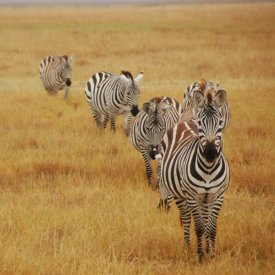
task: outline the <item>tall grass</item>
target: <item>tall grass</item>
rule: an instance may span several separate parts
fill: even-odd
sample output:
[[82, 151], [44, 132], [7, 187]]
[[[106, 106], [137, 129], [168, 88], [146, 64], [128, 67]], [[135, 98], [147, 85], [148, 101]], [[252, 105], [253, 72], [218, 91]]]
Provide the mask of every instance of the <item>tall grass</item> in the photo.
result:
[[[0, 64], [0, 117], [1, 123], [0, 178], [0, 273], [7, 274], [242, 274], [270, 274], [274, 272], [274, 86], [275, 59], [274, 52], [275, 4], [270, 4], [237, 5], [121, 7], [56, 7], [0, 8], [0, 35], [1, 39]], [[91, 75], [98, 71], [103, 70], [119, 73], [123, 69], [130, 70], [134, 75], [143, 70], [145, 75], [142, 85], [141, 102], [160, 95], [171, 96], [181, 101], [187, 85], [202, 78], [218, 82], [226, 90], [232, 113], [231, 125], [224, 135], [225, 149], [231, 167], [231, 182], [219, 220], [217, 253], [215, 261], [207, 261], [201, 266], [197, 264], [195, 236], [192, 230], [192, 254], [188, 256], [184, 248], [183, 233], [179, 223], [179, 213], [174, 204], [168, 215], [157, 210], [158, 196], [156, 190], [147, 188], [143, 160], [123, 134], [122, 119], [118, 119], [118, 129], [114, 135], [109, 129], [101, 133], [95, 125], [84, 97], [84, 85]], [[61, 92], [55, 97], [48, 97], [37, 74], [40, 60], [50, 53], [75, 55], [72, 90], [66, 103]]]

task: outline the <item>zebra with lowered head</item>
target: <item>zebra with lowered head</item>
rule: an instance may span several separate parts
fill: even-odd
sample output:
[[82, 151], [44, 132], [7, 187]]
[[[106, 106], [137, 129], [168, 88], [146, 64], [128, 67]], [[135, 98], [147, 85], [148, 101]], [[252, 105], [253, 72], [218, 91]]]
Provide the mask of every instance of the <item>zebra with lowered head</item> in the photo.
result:
[[[131, 128], [130, 137], [131, 142], [136, 150], [137, 150], [141, 153], [144, 160], [146, 171], [146, 175], [148, 184], [150, 187], [152, 180], [152, 171], [151, 160], [157, 159], [160, 157], [161, 143], [163, 137], [167, 130], [176, 124], [178, 121], [182, 108], [178, 101], [172, 98], [168, 97], [153, 97], [150, 101], [143, 103], [143, 110], [140, 111], [135, 120]], [[159, 171], [159, 164], [158, 169]]]
[[66, 55], [62, 56], [49, 55], [41, 61], [39, 69], [40, 73], [40, 78], [46, 90], [50, 95], [55, 94], [60, 90], [64, 89], [64, 99], [66, 99], [68, 94], [69, 88], [72, 82], [72, 62], [73, 58]]
[[184, 238], [188, 249], [190, 245], [190, 232], [191, 214], [194, 220], [197, 239], [197, 250], [199, 262], [203, 259], [203, 252], [202, 239], [204, 234], [206, 238], [206, 251], [211, 258], [215, 255], [215, 250], [217, 223], [219, 213], [223, 203], [224, 193], [229, 185], [229, 166], [223, 152], [222, 130], [223, 128], [223, 117], [221, 109], [226, 102], [226, 95], [224, 90], [219, 90], [214, 93], [210, 90], [205, 93], [198, 90], [194, 92], [194, 104], [198, 111], [196, 114], [196, 120], [192, 120], [185, 122], [180, 122], [170, 129], [163, 138], [162, 149], [161, 182], [170, 194], [172, 194], [179, 209], [182, 223], [184, 227]]
[[124, 132], [128, 137], [130, 130], [132, 116], [136, 116], [139, 111], [138, 108], [138, 100], [140, 93], [140, 82], [143, 77], [143, 72], [139, 73], [135, 79], [129, 71], [122, 71], [120, 75], [116, 75], [108, 72], [99, 72], [92, 76], [87, 83], [85, 90], [85, 93], [87, 101], [97, 125], [101, 129], [106, 128], [107, 123], [110, 119], [111, 128], [115, 133], [115, 117], [122, 114], [124, 115]]

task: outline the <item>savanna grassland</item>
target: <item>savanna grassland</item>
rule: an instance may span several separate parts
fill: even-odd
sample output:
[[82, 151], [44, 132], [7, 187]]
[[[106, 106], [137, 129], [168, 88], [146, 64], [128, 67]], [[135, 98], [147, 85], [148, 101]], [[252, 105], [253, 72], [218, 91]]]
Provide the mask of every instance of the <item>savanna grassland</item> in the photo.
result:
[[[275, 68], [275, 4], [263, 4], [237, 5], [97, 7], [0, 7], [0, 141], [0, 274], [270, 274], [274, 273], [274, 212]], [[109, 129], [102, 133], [96, 128], [84, 96], [85, 83], [91, 75], [102, 70], [118, 73], [122, 70], [129, 70], [135, 75], [143, 70], [142, 91], [140, 105], [154, 96], [163, 95], [171, 96], [182, 102], [184, 90], [189, 84], [202, 78], [217, 82], [226, 90], [232, 114], [231, 124], [224, 134], [225, 150], [231, 169], [231, 181], [219, 219], [216, 260], [210, 261], [206, 259], [203, 265], [197, 264], [195, 235], [192, 227], [192, 254], [188, 257], [185, 251], [178, 211], [174, 204], [168, 215], [157, 210], [158, 192], [147, 187], [142, 157], [132, 146], [123, 133], [122, 120], [118, 120], [118, 129], [114, 135]], [[40, 60], [48, 54], [68, 54], [74, 56], [73, 84], [67, 102], [63, 101], [63, 92], [52, 98], [45, 93], [39, 78], [38, 69]]]

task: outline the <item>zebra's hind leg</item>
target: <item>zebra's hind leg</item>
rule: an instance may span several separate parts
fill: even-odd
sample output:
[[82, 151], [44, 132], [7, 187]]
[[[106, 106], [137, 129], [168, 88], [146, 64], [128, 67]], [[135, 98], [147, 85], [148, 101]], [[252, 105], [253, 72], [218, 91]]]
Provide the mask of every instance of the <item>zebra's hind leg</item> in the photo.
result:
[[168, 213], [171, 207], [170, 204], [173, 199], [173, 196], [172, 195], [168, 195], [168, 197], [166, 198], [162, 198], [162, 196], [160, 196], [159, 204], [158, 205], [158, 209], [162, 210], [164, 207], [165, 212], [167, 212]]
[[97, 127], [101, 128], [102, 130], [102, 125], [101, 116], [100, 112], [97, 111], [91, 108], [92, 113], [94, 118], [96, 122]]
[[115, 116], [113, 114], [109, 114], [109, 116], [111, 127], [111, 129], [114, 133], [115, 131]]
[[102, 119], [101, 122], [101, 127], [100, 125], [101, 129], [105, 129], [107, 124], [109, 120], [109, 115], [108, 114], [104, 114]]

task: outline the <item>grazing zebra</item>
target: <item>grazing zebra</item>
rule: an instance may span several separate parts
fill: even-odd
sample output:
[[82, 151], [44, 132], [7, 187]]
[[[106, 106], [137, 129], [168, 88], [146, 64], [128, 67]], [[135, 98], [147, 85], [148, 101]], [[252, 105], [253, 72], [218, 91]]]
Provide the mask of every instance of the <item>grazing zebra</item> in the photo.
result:
[[92, 76], [87, 83], [85, 90], [86, 98], [94, 118], [98, 127], [102, 129], [106, 128], [107, 123], [110, 119], [111, 128], [115, 133], [115, 116], [123, 114], [124, 116], [124, 131], [127, 136], [129, 135], [132, 115], [136, 116], [139, 111], [138, 108], [138, 100], [140, 92], [139, 88], [141, 79], [143, 78], [143, 71], [134, 79], [131, 73], [123, 70], [119, 76], [108, 72], [99, 72]]
[[180, 210], [181, 221], [184, 226], [184, 236], [185, 242], [188, 248], [190, 247], [190, 232], [191, 215], [193, 216], [195, 224], [195, 230], [197, 238], [197, 250], [199, 262], [201, 262], [203, 258], [202, 238], [205, 233], [206, 240], [206, 251], [211, 258], [215, 255], [215, 245], [217, 222], [219, 212], [223, 202], [224, 193], [229, 184], [229, 166], [223, 152], [222, 132], [223, 122], [223, 116], [220, 110], [226, 102], [226, 95], [224, 90], [219, 90], [213, 94], [210, 89], [206, 94], [198, 90], [194, 92], [194, 104], [198, 111], [196, 115], [196, 121], [180, 122], [170, 129], [163, 138], [162, 147], [161, 183], [167, 190], [169, 194], [173, 194], [176, 204]]
[[166, 131], [177, 123], [182, 109], [180, 105], [176, 100], [169, 97], [156, 97], [143, 104], [143, 110], [140, 111], [135, 120], [131, 128], [130, 139], [133, 145], [142, 155], [145, 163], [147, 180], [150, 187], [152, 179], [152, 174], [151, 159], [154, 159], [158, 157], [160, 153], [161, 142], [164, 135]]
[[[206, 80], [202, 79], [201, 81], [197, 82], [194, 83], [188, 86], [184, 94], [183, 109], [183, 114], [181, 120], [182, 121], [187, 121], [191, 118], [196, 114], [198, 110], [194, 106], [194, 92], [198, 90], [202, 92], [203, 92], [205, 96], [207, 94], [205, 93], [210, 91], [213, 95], [217, 92], [215, 91], [222, 90], [219, 88], [219, 84], [215, 84], [211, 82], [207, 82]], [[223, 120], [222, 129], [226, 129], [229, 126], [230, 122], [231, 115], [227, 99], [225, 99], [225, 104], [222, 106], [221, 111], [223, 118]], [[206, 100], [205, 98], [204, 101]]]
[[59, 56], [50, 55], [41, 61], [39, 69], [40, 71], [40, 77], [45, 88], [49, 94], [56, 94], [60, 90], [64, 89], [64, 98], [66, 100], [69, 89], [71, 85], [72, 71], [72, 57], [68, 57], [67, 55]]

